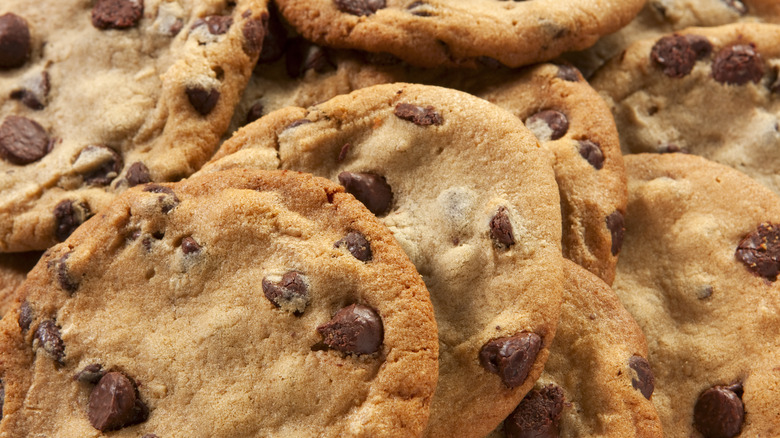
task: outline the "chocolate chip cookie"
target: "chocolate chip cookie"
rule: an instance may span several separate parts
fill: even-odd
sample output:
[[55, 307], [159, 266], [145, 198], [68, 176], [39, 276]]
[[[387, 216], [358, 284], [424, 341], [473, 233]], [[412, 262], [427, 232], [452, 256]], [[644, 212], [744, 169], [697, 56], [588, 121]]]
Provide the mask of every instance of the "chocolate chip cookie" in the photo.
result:
[[561, 317], [544, 372], [534, 388], [503, 423], [489, 438], [514, 437], [663, 437], [660, 420], [651, 400], [654, 387], [654, 375], [647, 360], [647, 349], [643, 333], [616, 295], [604, 282], [575, 264], [567, 261], [564, 265], [565, 281]]
[[485, 436], [515, 408], [540, 374], [557, 324], [562, 284], [560, 241], [561, 237], [559, 200], [551, 153], [542, 147], [517, 117], [481, 99], [452, 89], [408, 84], [390, 84], [365, 88], [307, 109], [291, 107], [270, 114], [239, 130], [199, 173], [235, 166], [270, 166], [310, 172], [339, 182], [386, 224], [419, 270], [430, 292], [439, 329], [439, 380], [426, 436]]
[[549, 60], [566, 51], [583, 49], [594, 44], [599, 37], [617, 30], [629, 22], [643, 6], [644, 0], [582, 0], [575, 2], [540, 0], [524, 2], [487, 0], [278, 0], [277, 4], [285, 18], [306, 38], [319, 44], [337, 47], [389, 53], [416, 65], [430, 67], [446, 65], [472, 66], [497, 62], [513, 67]]
[[577, 69], [567, 65], [546, 64], [522, 70], [498, 69], [475, 71], [415, 68], [399, 61], [379, 60], [368, 54], [351, 51], [327, 49], [293, 38], [287, 40], [283, 58], [275, 62], [259, 63], [236, 111], [232, 124], [234, 129], [260, 116], [288, 106], [307, 107], [353, 90], [381, 83], [402, 82], [416, 82], [463, 90], [496, 104], [520, 118], [537, 136], [542, 146], [554, 152], [556, 179], [560, 188], [563, 223], [563, 254], [610, 283], [614, 277], [614, 268], [620, 249], [620, 219], [625, 211], [626, 198], [625, 179], [617, 131], [609, 109], [600, 97], [582, 78]]
[[0, 7], [0, 189], [0, 253], [45, 249], [63, 240], [79, 225], [103, 208], [116, 194], [132, 186], [153, 181], [173, 181], [191, 174], [214, 153], [260, 51], [267, 21], [266, 0], [210, 0], [195, 2], [152, 0], [43, 1], [5, 0]]
[[780, 26], [754, 23], [729, 25], [715, 28], [695, 28], [634, 44], [620, 57], [612, 61], [594, 77], [592, 84], [606, 97], [614, 114], [624, 152], [688, 152], [731, 166], [751, 176], [780, 194], [780, 78]]
[[693, 437], [778, 436], [780, 429], [778, 405], [774, 402], [780, 395], [780, 290], [776, 279], [780, 268], [780, 199], [767, 189], [740, 172], [697, 156], [678, 154], [639, 154], [625, 157], [630, 191], [624, 248], [618, 263], [614, 289], [646, 334], [649, 354], [648, 359], [655, 374], [655, 390], [653, 398], [667, 436]]
[[15, 291], [19, 287], [26, 277], [27, 274], [34, 266], [42, 254], [38, 252], [26, 252], [28, 253], [6, 254], [0, 254], [0, 319], [10, 309], [16, 296]]
[[73, 233], [67, 241], [48, 250], [21, 288], [24, 300], [0, 321], [0, 393], [4, 394], [0, 436], [96, 436], [110, 433], [141, 437], [205, 436], [216, 437], [257, 436], [417, 436], [425, 426], [437, 376], [437, 336], [433, 309], [423, 281], [389, 231], [343, 188], [324, 179], [294, 172], [236, 169], [176, 183], [151, 183], [128, 190]]

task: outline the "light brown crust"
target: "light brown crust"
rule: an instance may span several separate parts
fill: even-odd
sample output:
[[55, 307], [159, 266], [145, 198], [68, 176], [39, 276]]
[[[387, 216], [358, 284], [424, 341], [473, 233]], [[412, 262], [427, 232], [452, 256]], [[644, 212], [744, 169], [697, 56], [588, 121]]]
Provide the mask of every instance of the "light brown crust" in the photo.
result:
[[34, 267], [42, 253], [34, 252], [29, 253], [9, 254], [0, 254], [0, 319], [11, 308], [16, 298], [16, 290], [26, 278], [26, 274]]

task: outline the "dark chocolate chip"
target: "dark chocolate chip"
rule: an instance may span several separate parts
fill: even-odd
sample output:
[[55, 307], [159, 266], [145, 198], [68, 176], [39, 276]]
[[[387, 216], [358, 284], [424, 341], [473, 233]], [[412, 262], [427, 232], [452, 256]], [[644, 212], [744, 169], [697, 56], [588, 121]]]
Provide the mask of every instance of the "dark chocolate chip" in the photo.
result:
[[73, 380], [78, 381], [84, 383], [97, 384], [102, 378], [106, 373], [101, 364], [96, 363], [88, 365], [83, 369], [73, 376]]
[[208, 31], [213, 35], [220, 35], [225, 34], [233, 23], [233, 19], [231, 16], [211, 15], [212, 16], [207, 16], [201, 19], [196, 20], [192, 26], [193, 29], [203, 25], [207, 26]]
[[329, 58], [327, 50], [322, 47], [313, 44], [301, 38], [297, 38], [290, 41], [287, 48], [285, 63], [287, 74], [292, 78], [297, 78], [301, 77], [309, 70], [313, 70], [320, 74], [335, 69], [335, 66]]
[[279, 282], [273, 282], [266, 277], [262, 281], [262, 285], [263, 291], [267, 299], [273, 303], [277, 308], [281, 308], [285, 310], [291, 310], [297, 315], [302, 314], [309, 301], [309, 296], [308, 285], [304, 275], [296, 271], [291, 271], [284, 274]]
[[41, 345], [44, 350], [52, 359], [61, 364], [64, 364], [65, 351], [65, 346], [61, 338], [59, 328], [53, 320], [44, 320], [38, 327], [35, 334]]
[[741, 262], [753, 273], [771, 281], [776, 281], [780, 268], [780, 230], [775, 224], [769, 223], [762, 223], [752, 232], [743, 238], [738, 244], [735, 255], [737, 259]]
[[245, 122], [246, 125], [260, 118], [264, 115], [264, 107], [261, 102], [257, 102], [251, 106], [247, 112]]
[[361, 261], [367, 262], [372, 260], [372, 254], [370, 242], [361, 233], [352, 231], [346, 235], [346, 236], [335, 243], [334, 247], [338, 248], [346, 245], [347, 250], [356, 258]]
[[267, 27], [262, 43], [262, 47], [258, 61], [258, 65], [273, 62], [281, 59], [285, 52], [285, 46], [287, 42], [287, 31], [281, 22], [278, 11], [272, 2], [268, 6], [269, 17]]
[[580, 155], [588, 161], [595, 169], [599, 170], [603, 168], [604, 162], [604, 156], [602, 151], [599, 145], [589, 140], [579, 140], [579, 151]]
[[351, 143], [345, 143], [340, 150], [339, 154], [337, 158], [337, 162], [341, 163], [345, 160], [348, 153], [351, 147]]
[[750, 81], [758, 83], [764, 75], [765, 69], [763, 59], [760, 54], [756, 51], [754, 44], [738, 44], [721, 49], [715, 57], [712, 66], [712, 74], [714, 79], [722, 84], [743, 85]]
[[515, 242], [513, 234], [513, 228], [508, 215], [508, 211], [505, 207], [501, 206], [496, 213], [491, 219], [489, 224], [490, 228], [491, 237], [503, 246], [508, 247], [514, 244]]
[[10, 93], [11, 99], [19, 100], [28, 107], [34, 110], [42, 110], [45, 106], [50, 89], [50, 80], [48, 72], [43, 71], [40, 75], [25, 81], [25, 86], [15, 90]]
[[654, 45], [651, 51], [651, 59], [662, 68], [663, 73], [668, 76], [674, 78], [681, 78], [687, 75], [692, 71], [697, 59], [697, 53], [691, 46], [690, 41], [686, 36], [675, 34], [660, 38]]
[[54, 275], [58, 283], [63, 290], [71, 294], [77, 291], [79, 283], [70, 276], [67, 261], [71, 253], [68, 252], [49, 263], [49, 267], [54, 271]]
[[433, 6], [423, 1], [415, 1], [406, 8], [412, 15], [422, 17], [429, 17], [434, 15], [433, 10]]
[[163, 213], [167, 213], [177, 206], [180, 201], [173, 190], [174, 189], [157, 184], [150, 183], [146, 185], [143, 189], [144, 192], [155, 193], [161, 194], [158, 200], [161, 205], [161, 210]]
[[497, 374], [507, 388], [513, 388], [521, 385], [526, 379], [534, 363], [542, 344], [541, 338], [538, 334], [524, 332], [511, 337], [503, 337], [488, 341], [481, 349], [479, 355], [480, 364], [489, 372]]
[[88, 418], [93, 427], [101, 431], [115, 430], [145, 421], [148, 416], [148, 407], [140, 400], [135, 383], [120, 372], [108, 372], [101, 378], [90, 394], [88, 408]]
[[32, 309], [28, 301], [24, 300], [21, 305], [18, 320], [18, 324], [23, 333], [28, 331], [34, 317]]
[[385, 177], [370, 173], [363, 173], [341, 172], [338, 176], [339, 181], [346, 191], [354, 196], [360, 201], [374, 214], [378, 216], [382, 216], [388, 212], [392, 206], [393, 196], [392, 190], [390, 186], [386, 181]]
[[624, 217], [620, 211], [615, 211], [606, 218], [606, 222], [607, 226], [610, 231], [612, 244], [611, 245], [611, 252], [614, 257], [621, 251], [625, 232]]
[[200, 86], [188, 86], [186, 89], [186, 93], [189, 101], [193, 108], [201, 115], [206, 116], [214, 109], [218, 102], [220, 97], [220, 92], [216, 89], [208, 90]]
[[187, 236], [182, 241], [181, 246], [183, 254], [187, 255], [200, 252], [202, 247], [197, 242], [193, 237]]
[[70, 200], [63, 200], [56, 205], [53, 213], [55, 221], [54, 236], [60, 242], [65, 241], [72, 233], [80, 225], [93, 215], [88, 205]]
[[26, 21], [22, 17], [10, 12], [0, 16], [0, 69], [7, 69], [20, 67], [26, 63], [30, 56], [31, 50], [31, 39], [29, 29]]
[[744, 406], [740, 396], [731, 387], [715, 386], [700, 394], [694, 408], [694, 424], [697, 430], [707, 438], [730, 438], [740, 434], [744, 418]]
[[697, 298], [701, 300], [703, 300], [711, 297], [714, 292], [714, 291], [713, 287], [709, 285], [705, 285], [705, 286], [700, 287], [697, 292]]
[[443, 124], [443, 119], [440, 113], [437, 112], [433, 106], [424, 107], [406, 103], [400, 103], [395, 106], [394, 114], [401, 119], [408, 121], [420, 126], [439, 125]]
[[145, 184], [151, 181], [150, 173], [147, 167], [141, 162], [134, 162], [128, 169], [126, 175], [126, 179], [130, 188], [131, 187], [141, 184]]
[[48, 154], [53, 146], [53, 143], [42, 126], [33, 120], [23, 117], [11, 115], [6, 117], [2, 125], [0, 125], [0, 157], [11, 163], [19, 165], [25, 165], [36, 161]]
[[561, 112], [554, 110], [543, 110], [531, 116], [525, 120], [526, 127], [531, 130], [540, 142], [544, 142], [552, 140], [556, 140], [564, 136], [567, 132], [569, 127], [569, 123], [566, 115]]
[[91, 17], [93, 26], [101, 30], [110, 29], [125, 29], [136, 26], [143, 16], [144, 6], [143, 0], [97, 0], [93, 8]]
[[713, 49], [712, 43], [704, 36], [693, 34], [688, 34], [685, 36], [688, 41], [692, 50], [696, 53], [697, 60], [703, 59], [709, 56]]
[[632, 378], [632, 385], [634, 389], [638, 389], [645, 398], [649, 400], [654, 390], [655, 379], [649, 363], [646, 359], [640, 356], [634, 355], [629, 360], [629, 367], [636, 372], [636, 378]]
[[261, 19], [251, 19], [246, 21], [242, 29], [242, 32], [244, 39], [242, 47], [245, 53], [252, 55], [258, 55], [264, 47], [263, 43], [266, 32], [268, 14], [263, 14]]
[[569, 65], [558, 65], [558, 71], [556, 76], [561, 79], [572, 82], [578, 82], [582, 78], [580, 71], [576, 67]]
[[507, 438], [559, 438], [559, 421], [564, 405], [564, 393], [560, 387], [551, 384], [538, 390], [534, 389], [528, 393], [517, 407], [507, 418], [504, 422], [504, 430]]
[[118, 176], [123, 167], [123, 161], [121, 156], [114, 150], [108, 147], [100, 145], [90, 145], [83, 149], [79, 156], [80, 157], [84, 154], [94, 154], [103, 152], [99, 161], [95, 163], [94, 167], [86, 172], [83, 176], [85, 184], [104, 186], [109, 184], [112, 180]]
[[381, 317], [370, 307], [359, 304], [353, 304], [338, 311], [329, 322], [319, 326], [317, 330], [323, 337], [323, 343], [330, 348], [346, 353], [365, 354], [371, 354], [379, 350], [383, 341], [384, 332]]
[[311, 120], [305, 119], [299, 119], [290, 123], [285, 129], [290, 129], [306, 124], [311, 123]]
[[729, 7], [733, 9], [739, 13], [740, 15], [744, 15], [748, 12], [748, 8], [747, 7], [742, 1], [738, 0], [721, 0]]
[[374, 14], [379, 9], [385, 8], [386, 4], [386, 0], [332, 0], [340, 11], [359, 16], [366, 16]]

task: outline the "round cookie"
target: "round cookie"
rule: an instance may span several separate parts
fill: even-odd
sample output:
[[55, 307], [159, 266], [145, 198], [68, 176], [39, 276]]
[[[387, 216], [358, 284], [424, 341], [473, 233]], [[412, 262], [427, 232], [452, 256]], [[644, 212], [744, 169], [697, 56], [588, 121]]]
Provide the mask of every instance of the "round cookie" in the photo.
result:
[[50, 249], [20, 289], [24, 299], [0, 323], [0, 377], [4, 399], [0, 436], [97, 436], [117, 429], [116, 436], [291, 436], [353, 436], [404, 437], [420, 435], [426, 423], [437, 376], [437, 341], [434, 314], [424, 283], [389, 231], [344, 189], [326, 180], [294, 172], [236, 169], [171, 184], [148, 184], [127, 191], [64, 242]]
[[304, 37], [319, 44], [342, 48], [351, 48], [392, 54], [412, 64], [425, 67], [448, 66], [474, 66], [484, 63], [499, 62], [512, 68], [552, 59], [565, 51], [583, 49], [593, 45], [600, 36], [614, 32], [629, 22], [643, 6], [645, 0], [581, 0], [577, 1], [537, 0], [529, 2], [499, 2], [491, 0], [277, 0], [281, 13]]
[[426, 436], [482, 437], [492, 430], [513, 410], [541, 373], [558, 319], [562, 286], [560, 208], [550, 152], [540, 147], [517, 117], [481, 99], [453, 90], [423, 85], [389, 84], [362, 89], [307, 109], [290, 107], [270, 114], [238, 131], [199, 173], [234, 166], [272, 166], [315, 173], [341, 183], [387, 225], [424, 278], [431, 295], [439, 331], [439, 379]]
[[774, 401], [780, 394], [780, 287], [777, 282], [780, 237], [776, 225], [780, 220], [780, 198], [740, 172], [700, 157], [680, 154], [639, 154], [626, 157], [629, 191], [629, 199], [624, 248], [618, 263], [614, 289], [642, 328], [647, 338], [650, 363], [655, 374], [654, 402], [667, 436], [693, 437], [708, 436], [776, 436], [780, 433], [780, 409]]
[[40, 252], [30, 252], [26, 253], [6, 254], [0, 254], [0, 319], [11, 308], [15, 299], [16, 295], [15, 291], [22, 283], [26, 277], [27, 273], [33, 268], [41, 256]]
[[520, 70], [499, 69], [476, 71], [413, 68], [401, 62], [379, 64], [370, 55], [351, 51], [325, 49], [296, 38], [287, 41], [284, 58], [271, 63], [259, 64], [237, 108], [232, 124], [233, 130], [260, 116], [288, 106], [307, 107], [353, 90], [377, 84], [396, 82], [415, 82], [458, 89], [485, 99], [507, 110], [525, 122], [537, 136], [541, 144], [555, 154], [555, 172], [560, 191], [563, 222], [563, 254], [611, 284], [620, 247], [621, 222], [627, 200], [624, 170], [617, 132], [609, 108], [573, 67], [547, 64]]
[[604, 282], [574, 263], [566, 261], [564, 265], [565, 282], [561, 317], [544, 371], [535, 387], [497, 430], [490, 434], [487, 438], [518, 437], [663, 437], [660, 420], [651, 400], [654, 384], [653, 374], [646, 359], [647, 349], [643, 333], [616, 295]]
[[624, 55], [612, 61], [594, 77], [592, 84], [608, 101], [615, 117], [621, 142], [625, 153], [686, 151], [733, 167], [751, 176], [780, 194], [780, 132], [778, 128], [780, 112], [780, 26], [754, 23], [729, 25], [715, 28], [693, 28], [657, 39], [641, 41], [631, 46]]
[[39, 1], [5, 0], [0, 9], [0, 116], [0, 252], [14, 252], [45, 249], [63, 240], [81, 223], [107, 205], [116, 194], [131, 186], [152, 181], [173, 181], [193, 173], [209, 158], [217, 147], [261, 49], [267, 19], [266, 0], [207, 0], [195, 2], [156, 0]]
[[615, 33], [603, 37], [592, 47], [580, 52], [566, 53], [564, 58], [576, 65], [588, 78], [600, 67], [610, 59], [618, 55], [631, 44], [641, 39], [659, 38], [665, 34], [691, 27], [705, 27], [718, 26], [738, 22], [761, 22], [780, 23], [780, 3], [775, 0], [650, 0], [630, 23]]

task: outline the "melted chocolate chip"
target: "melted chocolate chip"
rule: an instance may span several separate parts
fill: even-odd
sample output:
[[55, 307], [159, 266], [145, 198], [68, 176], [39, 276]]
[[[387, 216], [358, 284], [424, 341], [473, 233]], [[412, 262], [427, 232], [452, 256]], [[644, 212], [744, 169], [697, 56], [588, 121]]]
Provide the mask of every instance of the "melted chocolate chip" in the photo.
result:
[[333, 0], [334, 3], [340, 11], [359, 16], [366, 16], [374, 14], [379, 9], [385, 8], [386, 4], [386, 0]]
[[544, 142], [558, 139], [564, 136], [568, 130], [569, 124], [567, 117], [561, 112], [554, 110], [543, 110], [527, 118], [525, 122], [526, 127], [531, 130], [540, 142]]
[[141, 162], [134, 162], [128, 169], [126, 175], [126, 179], [130, 188], [131, 187], [141, 184], [145, 184], [151, 181], [150, 173], [147, 167]]
[[54, 237], [60, 242], [64, 241], [84, 222], [93, 215], [90, 209], [86, 204], [75, 202], [71, 200], [63, 200], [56, 205], [53, 213], [55, 221]]
[[390, 209], [393, 199], [392, 189], [384, 177], [370, 173], [363, 173], [341, 172], [338, 176], [339, 183], [345, 187], [346, 191], [354, 196], [360, 201], [375, 215], [381, 216], [387, 213]]
[[732, 387], [715, 386], [701, 393], [694, 407], [694, 427], [707, 438], [731, 438], [740, 434], [744, 418], [744, 406], [740, 396], [735, 390], [742, 388]]
[[752, 232], [743, 238], [739, 243], [736, 250], [736, 258], [746, 266], [751, 272], [764, 278], [770, 281], [776, 281], [780, 267], [780, 229], [775, 224], [769, 223], [762, 223]]
[[25, 81], [24, 87], [15, 90], [10, 93], [11, 99], [19, 100], [28, 107], [34, 110], [41, 110], [45, 107], [46, 99], [50, 91], [50, 78], [48, 72], [43, 71], [40, 75]]
[[72, 253], [68, 252], [49, 263], [49, 267], [54, 271], [55, 278], [62, 289], [72, 295], [77, 290], [79, 285], [77, 281], [71, 278], [67, 264], [67, 260]]
[[599, 145], [589, 140], [579, 140], [578, 144], [579, 146], [579, 151], [580, 155], [588, 161], [595, 169], [599, 170], [603, 168], [604, 160], [604, 156], [602, 151]]
[[200, 86], [188, 86], [186, 89], [186, 93], [189, 101], [193, 108], [201, 115], [206, 116], [214, 109], [218, 102], [220, 97], [220, 92], [215, 89], [207, 90]]
[[101, 378], [90, 394], [88, 408], [88, 418], [93, 427], [101, 431], [115, 430], [145, 421], [148, 416], [148, 407], [140, 400], [135, 383], [120, 372], [108, 372]]
[[504, 422], [504, 430], [507, 438], [559, 438], [559, 421], [564, 405], [564, 393], [560, 387], [551, 384], [539, 390], [534, 389], [527, 394], [518, 406], [507, 418]]
[[263, 43], [266, 32], [268, 14], [263, 14], [261, 19], [251, 19], [246, 21], [242, 29], [244, 40], [242, 47], [245, 53], [252, 55], [256, 55], [261, 52], [264, 46]]
[[33, 120], [23, 117], [10, 115], [6, 118], [0, 128], [0, 157], [9, 162], [18, 165], [25, 165], [37, 161], [46, 155], [52, 149], [53, 143], [42, 126]]
[[717, 53], [712, 65], [712, 74], [714, 79], [722, 84], [743, 85], [750, 81], [758, 83], [764, 75], [765, 69], [763, 60], [761, 56], [755, 49], [754, 44], [739, 44], [723, 48]]
[[282, 24], [279, 18], [279, 14], [274, 4], [270, 3], [268, 8], [269, 16], [267, 27], [262, 43], [262, 47], [258, 61], [258, 65], [273, 62], [281, 59], [285, 52], [285, 46], [287, 42], [287, 31]]
[[108, 147], [100, 145], [89, 145], [81, 152], [77, 162], [83, 156], [93, 155], [98, 156], [93, 164], [93, 168], [84, 173], [83, 177], [85, 183], [92, 185], [104, 186], [109, 184], [121, 171], [123, 167], [123, 161], [121, 156], [114, 150]]
[[97, 384], [107, 372], [103, 369], [101, 364], [96, 363], [88, 365], [83, 369], [73, 376], [73, 380], [78, 381], [84, 383]]
[[261, 102], [257, 102], [251, 106], [247, 112], [245, 122], [246, 125], [262, 117], [264, 112], [264, 107]]
[[36, 331], [35, 335], [44, 350], [54, 360], [60, 364], [64, 364], [65, 351], [64, 353], [65, 346], [61, 338], [59, 328], [53, 320], [46, 320], [41, 322]]
[[34, 317], [32, 309], [28, 301], [26, 300], [22, 302], [18, 319], [18, 324], [23, 333], [28, 331]]
[[610, 231], [612, 244], [611, 245], [611, 252], [613, 256], [616, 256], [621, 250], [623, 242], [625, 230], [623, 214], [619, 211], [615, 211], [606, 218], [606, 222], [607, 226]]
[[372, 254], [370, 242], [365, 237], [365, 236], [358, 232], [349, 232], [346, 236], [335, 243], [334, 247], [338, 248], [341, 247], [346, 246], [347, 250], [357, 259], [364, 262], [372, 261]]
[[10, 12], [0, 16], [0, 69], [7, 69], [20, 67], [26, 63], [30, 56], [31, 50], [31, 39], [29, 29], [26, 21], [22, 17]]
[[489, 372], [497, 374], [507, 388], [513, 388], [519, 386], [525, 381], [541, 347], [542, 341], [540, 336], [534, 333], [521, 333], [514, 336], [494, 339], [487, 342], [481, 349], [479, 355], [480, 364]]
[[712, 43], [704, 36], [693, 34], [689, 34], [685, 36], [689, 43], [691, 48], [696, 54], [697, 60], [700, 60], [709, 56], [713, 49]]
[[681, 78], [687, 75], [692, 71], [697, 59], [697, 55], [686, 36], [677, 34], [662, 37], [656, 42], [651, 51], [651, 59], [662, 68], [663, 73], [668, 76], [674, 78]]
[[654, 390], [655, 379], [649, 363], [646, 359], [640, 356], [634, 355], [629, 360], [629, 367], [636, 372], [637, 377], [632, 379], [632, 384], [633, 388], [639, 390], [645, 398], [649, 400]]
[[336, 68], [329, 58], [327, 50], [300, 38], [289, 41], [285, 62], [287, 74], [292, 78], [297, 78], [301, 77], [309, 70], [313, 70], [320, 74]]
[[279, 282], [273, 282], [266, 277], [262, 281], [262, 285], [263, 291], [267, 299], [273, 303], [276, 307], [292, 311], [297, 315], [302, 314], [309, 301], [309, 296], [308, 285], [304, 275], [296, 271], [291, 271], [284, 274]]
[[581, 77], [581, 73], [576, 67], [568, 65], [558, 65], [558, 71], [556, 75], [557, 77], [566, 81], [575, 82], [580, 81]]
[[501, 206], [496, 213], [491, 219], [489, 224], [490, 228], [491, 237], [504, 247], [508, 247], [514, 244], [515, 242], [513, 234], [513, 228], [508, 216], [508, 211], [505, 207]]
[[201, 26], [206, 25], [209, 32], [213, 35], [219, 35], [226, 34], [233, 22], [233, 18], [230, 16], [210, 15], [212, 16], [207, 16], [201, 19], [196, 20], [192, 26], [193, 29]]
[[188, 236], [183, 239], [181, 243], [182, 252], [186, 255], [200, 252], [202, 247], [197, 242], [194, 238]]
[[101, 30], [110, 29], [125, 29], [136, 26], [143, 16], [144, 6], [143, 0], [97, 0], [93, 8], [91, 17], [93, 26]]
[[359, 304], [353, 304], [338, 311], [329, 322], [319, 326], [317, 330], [323, 337], [323, 343], [330, 348], [346, 353], [363, 354], [371, 354], [379, 350], [383, 341], [384, 332], [381, 317], [370, 307]]
[[440, 125], [444, 122], [442, 116], [437, 112], [433, 106], [423, 107], [406, 103], [400, 103], [395, 106], [394, 114], [401, 119], [408, 121], [420, 126]]

